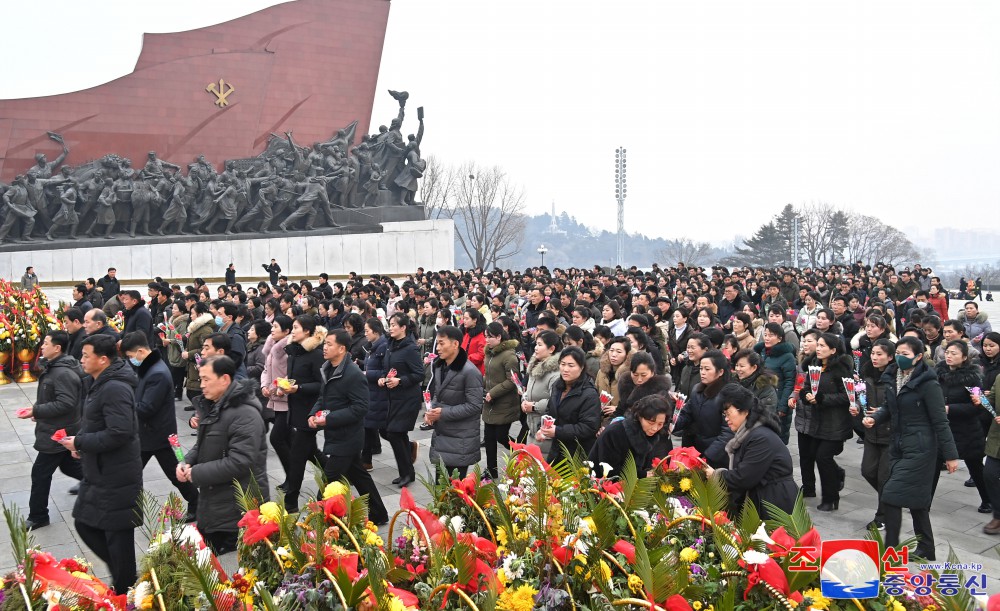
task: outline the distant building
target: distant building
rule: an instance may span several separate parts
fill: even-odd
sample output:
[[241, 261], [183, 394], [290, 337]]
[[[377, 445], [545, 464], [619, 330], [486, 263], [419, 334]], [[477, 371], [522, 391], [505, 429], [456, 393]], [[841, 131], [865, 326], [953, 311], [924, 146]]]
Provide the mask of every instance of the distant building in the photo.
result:
[[555, 211], [555, 205], [553, 200], [550, 218], [550, 223], [549, 227], [545, 230], [545, 234], [555, 235], [562, 236], [566, 236], [567, 232], [559, 228], [557, 221], [557, 217]]

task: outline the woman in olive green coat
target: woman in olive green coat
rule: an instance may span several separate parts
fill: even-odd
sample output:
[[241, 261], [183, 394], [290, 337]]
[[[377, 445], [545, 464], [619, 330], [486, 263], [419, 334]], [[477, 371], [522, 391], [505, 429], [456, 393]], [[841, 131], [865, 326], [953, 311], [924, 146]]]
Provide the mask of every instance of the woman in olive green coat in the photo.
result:
[[495, 480], [498, 474], [497, 457], [499, 444], [509, 449], [509, 436], [511, 424], [519, 419], [520, 398], [510, 373], [519, 371], [519, 364], [515, 349], [519, 341], [510, 339], [504, 327], [500, 323], [494, 322], [486, 326], [485, 369], [484, 387], [487, 391], [483, 407], [484, 434], [487, 462], [487, 474]]

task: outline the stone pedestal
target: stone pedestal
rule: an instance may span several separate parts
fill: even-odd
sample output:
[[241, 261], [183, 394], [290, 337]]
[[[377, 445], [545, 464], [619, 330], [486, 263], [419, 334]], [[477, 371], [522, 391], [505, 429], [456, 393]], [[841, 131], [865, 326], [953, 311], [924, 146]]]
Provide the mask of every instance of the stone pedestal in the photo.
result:
[[[68, 242], [18, 244], [22, 248], [0, 250], [0, 277], [18, 281], [27, 266], [32, 265], [42, 282], [81, 282], [88, 277], [100, 278], [109, 267], [117, 267], [119, 279], [145, 282], [156, 276], [185, 282], [196, 277], [221, 278], [230, 262], [234, 263], [239, 281], [267, 277], [261, 266], [275, 258], [289, 278], [313, 278], [323, 272], [333, 275], [345, 275], [352, 271], [362, 274], [403, 274], [415, 271], [417, 267], [433, 270], [454, 269], [454, 226], [451, 220], [405, 220], [292, 233], [249, 234], [232, 236], [183, 236]], [[338, 211], [345, 216], [388, 209], [374, 208]], [[398, 208], [396, 214], [405, 215], [406, 208]]]

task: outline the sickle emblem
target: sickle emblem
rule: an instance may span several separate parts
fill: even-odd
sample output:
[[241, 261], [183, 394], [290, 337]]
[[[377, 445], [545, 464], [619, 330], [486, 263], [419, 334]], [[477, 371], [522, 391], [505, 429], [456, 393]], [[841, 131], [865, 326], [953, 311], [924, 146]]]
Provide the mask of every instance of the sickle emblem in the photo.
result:
[[227, 97], [235, 91], [234, 87], [220, 78], [217, 89], [216, 83], [211, 83], [206, 87], [206, 91], [213, 93], [217, 97], [215, 104], [221, 108], [229, 104]]

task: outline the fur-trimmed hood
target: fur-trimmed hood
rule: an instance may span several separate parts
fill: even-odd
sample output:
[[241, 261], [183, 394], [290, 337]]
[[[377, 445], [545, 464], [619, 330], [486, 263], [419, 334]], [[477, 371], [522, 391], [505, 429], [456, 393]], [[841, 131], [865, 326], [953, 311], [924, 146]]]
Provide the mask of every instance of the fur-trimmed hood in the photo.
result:
[[672, 382], [669, 376], [665, 375], [656, 375], [652, 377], [642, 385], [636, 385], [633, 381], [631, 375], [622, 375], [618, 381], [619, 395], [621, 403], [626, 404], [631, 407], [642, 398], [649, 396], [658, 394], [666, 397], [672, 386]]
[[[602, 353], [600, 361], [600, 370], [604, 372], [610, 380], [612, 377], [617, 380], [623, 373], [629, 373], [633, 352], [630, 351], [626, 356], [625, 360], [617, 369], [617, 371], [612, 371], [613, 367], [611, 363], [609, 353], [605, 352]], [[610, 375], [615, 372], [614, 376]]]
[[534, 376], [542, 377], [559, 369], [559, 354], [556, 353], [539, 362], [533, 355], [528, 365], [528, 370], [529, 376], [536, 377]]
[[[324, 342], [328, 333], [327, 329], [322, 326], [317, 326], [313, 334], [304, 339], [301, 343], [296, 343], [301, 347], [304, 352], [310, 352], [321, 346]], [[288, 345], [286, 347], [286, 352], [297, 344], [289, 339]]]
[[980, 386], [982, 382], [978, 367], [967, 364], [965, 366], [955, 369], [951, 369], [946, 362], [937, 363], [936, 371], [939, 381], [942, 386], [950, 386], [954, 385], [967, 387]]
[[518, 340], [506, 340], [497, 345], [495, 348], [491, 348], [488, 344], [485, 348], [486, 355], [495, 356], [507, 351], [514, 351], [519, 344]]
[[210, 324], [214, 325], [214, 318], [209, 312], [204, 314], [200, 315], [191, 321], [188, 327], [188, 333], [193, 333], [200, 328]]
[[740, 384], [746, 388], [757, 391], [762, 390], [768, 386], [777, 388], [778, 384], [778, 379], [777, 375], [765, 369], [761, 365], [751, 376], [744, 380], [740, 380]]

